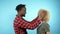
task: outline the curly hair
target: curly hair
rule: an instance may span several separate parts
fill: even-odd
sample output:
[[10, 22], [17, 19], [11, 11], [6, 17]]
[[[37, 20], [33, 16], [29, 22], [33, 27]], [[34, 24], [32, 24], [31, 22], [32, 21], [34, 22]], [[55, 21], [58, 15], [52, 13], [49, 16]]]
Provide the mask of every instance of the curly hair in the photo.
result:
[[44, 12], [45, 14], [44, 18], [42, 19], [46, 22], [48, 22], [50, 17], [50, 13], [46, 10], [44, 9], [40, 9], [39, 13], [40, 13]]
[[24, 7], [26, 6], [24, 4], [20, 4], [16, 6], [16, 9], [18, 13], [19, 11], [20, 10]]

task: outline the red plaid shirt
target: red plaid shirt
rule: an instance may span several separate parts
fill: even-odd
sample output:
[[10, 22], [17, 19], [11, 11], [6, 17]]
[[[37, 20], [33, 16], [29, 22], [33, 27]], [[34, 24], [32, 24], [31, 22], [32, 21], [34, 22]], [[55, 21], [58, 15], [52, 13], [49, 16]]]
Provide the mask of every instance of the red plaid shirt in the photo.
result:
[[29, 22], [25, 20], [20, 16], [17, 15], [14, 21], [14, 26], [15, 34], [27, 34], [26, 29], [34, 29], [42, 22], [37, 18], [33, 20], [34, 21]]

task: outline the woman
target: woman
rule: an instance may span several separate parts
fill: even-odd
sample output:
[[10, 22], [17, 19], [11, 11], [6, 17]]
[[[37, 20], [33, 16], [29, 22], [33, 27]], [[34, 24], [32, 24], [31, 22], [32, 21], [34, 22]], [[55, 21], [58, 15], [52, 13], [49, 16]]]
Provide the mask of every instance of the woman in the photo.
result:
[[40, 24], [40, 25], [37, 29], [37, 34], [50, 34], [50, 27], [48, 23], [47, 22], [49, 21], [50, 15], [48, 11], [43, 9], [42, 8], [39, 12], [39, 14], [42, 18], [43, 16], [42, 20], [42, 24]]

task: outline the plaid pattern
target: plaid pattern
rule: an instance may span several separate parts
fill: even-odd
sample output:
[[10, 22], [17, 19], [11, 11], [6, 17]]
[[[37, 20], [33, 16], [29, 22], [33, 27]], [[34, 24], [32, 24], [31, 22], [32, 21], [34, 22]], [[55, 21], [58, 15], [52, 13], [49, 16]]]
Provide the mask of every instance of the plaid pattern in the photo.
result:
[[15, 34], [27, 34], [26, 29], [33, 29], [37, 27], [41, 22], [38, 18], [38, 17], [32, 21], [30, 22], [29, 22], [25, 20], [20, 16], [17, 15], [14, 21], [14, 26]]

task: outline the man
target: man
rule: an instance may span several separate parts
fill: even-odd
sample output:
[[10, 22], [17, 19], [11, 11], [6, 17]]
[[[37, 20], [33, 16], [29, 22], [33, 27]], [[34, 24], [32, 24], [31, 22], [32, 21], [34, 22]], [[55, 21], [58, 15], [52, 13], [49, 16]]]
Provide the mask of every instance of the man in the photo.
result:
[[41, 22], [40, 19], [42, 18], [38, 16], [37, 18], [30, 22], [27, 21], [22, 18], [23, 17], [24, 17], [26, 13], [26, 9], [25, 5], [21, 4], [20, 4], [16, 6], [16, 9], [18, 13], [16, 16], [15, 20], [14, 21], [14, 26], [15, 34], [27, 34], [26, 29], [33, 29], [37, 27]]

